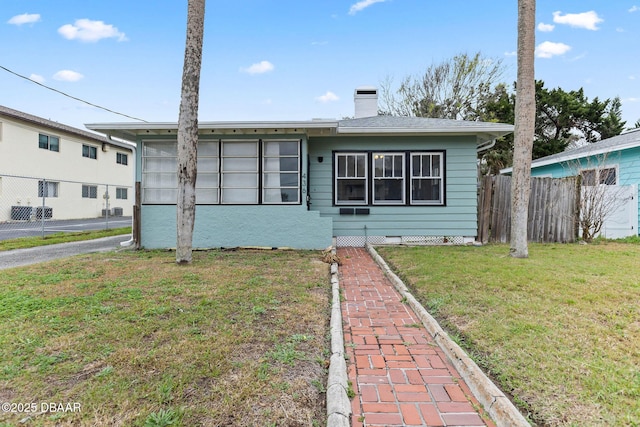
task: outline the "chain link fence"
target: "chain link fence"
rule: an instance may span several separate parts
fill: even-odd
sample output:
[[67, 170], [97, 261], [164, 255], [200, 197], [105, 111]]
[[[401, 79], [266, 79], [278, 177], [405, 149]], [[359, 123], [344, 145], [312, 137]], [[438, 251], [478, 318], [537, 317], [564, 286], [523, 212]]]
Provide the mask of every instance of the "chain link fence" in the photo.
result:
[[0, 174], [0, 240], [19, 237], [45, 235], [57, 232], [110, 229], [131, 226], [131, 217], [135, 198], [132, 186], [115, 184], [82, 182]]

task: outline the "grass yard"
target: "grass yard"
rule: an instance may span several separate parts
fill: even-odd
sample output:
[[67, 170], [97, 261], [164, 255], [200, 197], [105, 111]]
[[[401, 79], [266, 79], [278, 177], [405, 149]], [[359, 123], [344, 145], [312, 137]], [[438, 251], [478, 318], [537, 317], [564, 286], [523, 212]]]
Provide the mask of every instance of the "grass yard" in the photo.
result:
[[325, 390], [328, 354], [329, 292], [328, 265], [320, 261], [320, 253], [299, 251], [217, 251], [195, 252], [192, 266], [176, 266], [174, 252], [131, 251], [81, 256], [44, 264], [2, 271], [0, 285], [0, 402], [13, 402], [22, 413], [0, 412], [0, 426], [316, 426], [326, 423]]
[[546, 426], [640, 426], [640, 245], [607, 242], [593, 245], [530, 245], [530, 259], [515, 259], [508, 256], [509, 246], [493, 245], [481, 247], [385, 247], [378, 251], [399, 274], [428, 311], [466, 348], [477, 362], [536, 424]]

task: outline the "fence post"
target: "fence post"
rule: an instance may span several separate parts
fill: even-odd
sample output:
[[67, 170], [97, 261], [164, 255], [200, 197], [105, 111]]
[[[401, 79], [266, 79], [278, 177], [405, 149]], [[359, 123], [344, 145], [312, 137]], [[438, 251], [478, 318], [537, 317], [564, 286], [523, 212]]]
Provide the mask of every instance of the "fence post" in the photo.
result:
[[[42, 183], [42, 200], [41, 221], [41, 234], [43, 240], [45, 237], [45, 213], [46, 197], [48, 190], [46, 178], [43, 178]], [[36, 220], [37, 218], [37, 209], [36, 211]]]
[[109, 229], [109, 214], [110, 210], [109, 205], [109, 186], [110, 185], [106, 184], [106, 191], [104, 197], [106, 201], [106, 206], [105, 215], [106, 221], [105, 225], [107, 230]]

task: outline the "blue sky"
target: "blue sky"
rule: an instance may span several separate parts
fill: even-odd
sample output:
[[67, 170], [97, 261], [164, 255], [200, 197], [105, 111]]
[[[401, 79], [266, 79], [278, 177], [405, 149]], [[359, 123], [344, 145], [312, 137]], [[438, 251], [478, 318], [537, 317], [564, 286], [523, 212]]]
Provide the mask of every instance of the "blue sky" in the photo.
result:
[[[501, 59], [506, 69], [503, 81], [513, 83], [516, 72], [517, 1], [439, 0], [208, 0], [207, 4], [199, 118], [203, 121], [307, 120], [313, 118], [340, 118], [353, 115], [353, 89], [362, 85], [379, 86], [388, 76], [398, 81], [463, 52], [471, 54], [480, 51], [486, 57]], [[150, 121], [177, 121], [183, 60], [186, 18], [186, 0], [125, 1], [65, 0], [0, 0], [0, 66], [60, 91], [126, 115]], [[640, 118], [640, 0], [550, 0], [537, 2], [536, 78], [544, 80], [547, 87], [574, 90], [583, 87], [589, 99], [620, 97], [628, 127]], [[82, 129], [84, 123], [131, 121], [130, 119], [78, 102], [0, 69], [0, 104]]]

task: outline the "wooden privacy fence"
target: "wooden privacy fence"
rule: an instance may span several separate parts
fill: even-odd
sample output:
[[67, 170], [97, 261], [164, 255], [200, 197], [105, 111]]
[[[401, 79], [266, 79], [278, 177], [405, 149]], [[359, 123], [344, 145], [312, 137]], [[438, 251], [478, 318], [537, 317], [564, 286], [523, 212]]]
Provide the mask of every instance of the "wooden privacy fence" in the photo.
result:
[[[528, 214], [528, 240], [532, 242], [575, 242], [578, 235], [578, 228], [580, 187], [577, 176], [566, 178], [531, 178], [531, 189]], [[483, 176], [479, 190], [478, 211], [478, 240], [484, 243], [491, 242], [497, 242], [506, 243], [510, 241], [511, 205], [511, 176], [500, 176]]]

